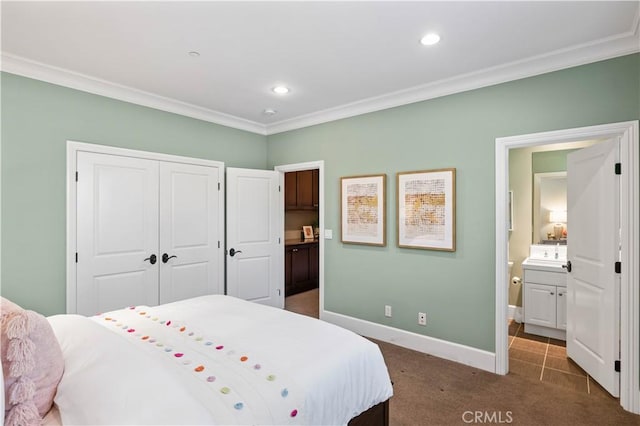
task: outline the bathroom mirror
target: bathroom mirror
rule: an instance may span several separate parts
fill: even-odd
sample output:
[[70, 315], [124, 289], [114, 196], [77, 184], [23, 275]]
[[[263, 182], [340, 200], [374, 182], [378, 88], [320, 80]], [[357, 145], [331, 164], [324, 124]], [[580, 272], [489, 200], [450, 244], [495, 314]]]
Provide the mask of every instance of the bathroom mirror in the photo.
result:
[[567, 221], [566, 217], [567, 205], [567, 174], [565, 170], [561, 172], [535, 173], [533, 181], [533, 230], [532, 243], [537, 244], [566, 244], [566, 240]]

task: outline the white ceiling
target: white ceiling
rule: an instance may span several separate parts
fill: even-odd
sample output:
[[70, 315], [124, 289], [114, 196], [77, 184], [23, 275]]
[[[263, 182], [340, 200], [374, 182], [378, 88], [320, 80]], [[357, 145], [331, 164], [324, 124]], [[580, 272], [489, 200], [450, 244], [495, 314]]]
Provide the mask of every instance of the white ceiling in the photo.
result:
[[[267, 135], [310, 125], [640, 51], [638, 27], [640, 8], [639, 1], [615, 2], [478, 2], [88, 2], [2, 2], [2, 70]], [[418, 42], [429, 31], [439, 32], [442, 42], [429, 48]], [[292, 88], [287, 96], [272, 94], [271, 87], [281, 83]], [[265, 107], [279, 111], [273, 117], [262, 114]], [[190, 57], [189, 51], [199, 51], [200, 57]]]

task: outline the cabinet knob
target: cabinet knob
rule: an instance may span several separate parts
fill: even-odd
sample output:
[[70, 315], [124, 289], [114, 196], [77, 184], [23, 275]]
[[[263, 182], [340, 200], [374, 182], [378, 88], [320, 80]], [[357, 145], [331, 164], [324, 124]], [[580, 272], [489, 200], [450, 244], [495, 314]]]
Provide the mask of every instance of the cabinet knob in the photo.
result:
[[550, 295], [554, 295], [554, 292], [550, 292]]
[[292, 249], [292, 252], [297, 252], [298, 250], [299, 249], [296, 248]]

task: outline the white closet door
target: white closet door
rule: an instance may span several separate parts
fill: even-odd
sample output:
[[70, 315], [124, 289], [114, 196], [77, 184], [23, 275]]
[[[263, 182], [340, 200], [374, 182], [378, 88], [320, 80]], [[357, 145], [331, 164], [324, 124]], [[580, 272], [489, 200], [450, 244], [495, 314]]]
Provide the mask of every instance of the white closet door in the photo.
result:
[[77, 181], [77, 313], [90, 315], [131, 305], [145, 304], [154, 305], [158, 303], [158, 274], [159, 262], [152, 264], [150, 259], [152, 255], [158, 256], [158, 162], [142, 159], [84, 152], [77, 152], [78, 183]]
[[224, 287], [221, 260], [221, 237], [218, 225], [220, 207], [218, 184], [221, 172], [220, 168], [168, 162], [161, 162], [160, 168], [160, 249], [158, 254], [160, 267], [160, 304], [208, 294], [224, 294]]

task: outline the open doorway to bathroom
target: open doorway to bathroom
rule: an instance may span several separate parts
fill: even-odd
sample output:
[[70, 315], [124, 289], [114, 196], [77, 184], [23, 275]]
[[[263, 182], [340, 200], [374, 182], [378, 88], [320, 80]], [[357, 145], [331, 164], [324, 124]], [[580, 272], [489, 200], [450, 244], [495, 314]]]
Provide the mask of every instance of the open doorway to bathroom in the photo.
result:
[[[511, 212], [511, 224], [508, 235], [509, 274], [507, 283], [509, 304], [508, 317], [508, 339], [509, 371], [518, 375], [597, 397], [608, 397], [607, 392], [587, 373], [566, 354], [566, 271], [563, 267], [566, 263], [567, 243], [571, 224], [567, 222], [567, 154], [595, 144], [596, 140], [566, 142], [509, 149], [509, 174], [508, 179]], [[527, 307], [523, 309], [525, 294]]]
[[510, 194], [512, 223], [508, 235], [508, 257], [510, 264], [510, 274], [508, 282], [509, 310], [509, 318], [522, 323], [522, 263], [529, 257], [532, 245], [548, 247], [549, 257], [555, 258], [555, 252], [566, 252], [566, 248], [569, 226], [566, 220], [567, 202], [567, 182], [566, 175], [568, 154], [582, 148], [592, 145], [598, 141], [579, 141], [567, 143], [559, 143], [517, 148], [509, 150], [509, 170], [508, 181]]
[[[496, 139], [496, 372], [503, 375], [509, 372], [511, 359], [509, 347], [515, 343], [521, 348], [528, 347], [529, 351], [522, 351], [518, 361], [529, 362], [521, 365], [539, 373], [542, 380], [547, 375], [566, 378], [556, 373], [582, 375], [566, 360], [560, 363], [548, 356], [563, 355], [562, 334], [546, 334], [537, 330], [527, 333], [527, 312], [524, 316], [524, 325], [515, 321], [509, 324], [508, 303], [513, 303], [512, 316], [517, 317], [518, 300], [523, 292], [517, 287], [523, 284], [511, 279], [522, 273], [522, 262], [516, 259], [517, 255], [510, 247], [518, 237], [512, 234], [520, 226], [525, 226], [523, 240], [528, 250], [521, 248], [521, 256], [530, 257], [536, 245], [541, 247], [542, 255], [561, 256], [563, 250], [559, 249], [564, 230], [568, 233], [571, 248], [571, 224], [561, 224], [554, 215], [554, 223], [548, 224], [544, 219], [545, 214], [539, 213], [538, 226], [563, 227], [556, 230], [539, 233], [540, 229], [534, 229], [534, 196], [525, 197], [524, 203], [528, 205], [529, 219], [518, 220], [518, 212], [514, 214], [512, 230], [508, 230], [509, 189], [513, 191], [514, 207], [518, 202], [518, 196], [510, 177], [510, 169], [519, 167], [513, 163], [518, 154], [518, 149], [554, 145], [566, 142], [616, 140], [620, 150], [619, 161], [627, 172], [619, 177], [620, 186], [619, 209], [620, 214], [619, 229], [612, 230], [612, 235], [621, 235], [618, 253], [621, 264], [625, 265], [617, 277], [620, 285], [616, 291], [620, 291], [619, 360], [614, 367], [619, 368], [620, 403], [625, 410], [640, 414], [640, 392], [638, 388], [638, 354], [639, 308], [636, 302], [640, 286], [638, 282], [638, 173], [637, 154], [638, 122], [636, 121]], [[524, 185], [533, 193], [533, 164], [530, 158], [529, 174]], [[509, 277], [507, 264], [510, 254], [513, 259], [513, 268]], [[545, 240], [551, 240], [554, 248], [550, 250], [544, 247]], [[542, 360], [540, 367], [533, 362], [536, 357]], [[545, 353], [540, 356], [528, 354], [536, 351]], [[575, 272], [569, 275], [568, 281], [574, 280]], [[584, 382], [587, 387], [589, 380], [585, 374]], [[607, 367], [613, 371], [613, 360]], [[581, 149], [591, 152], [594, 147]], [[607, 226], [598, 222], [595, 227]], [[617, 349], [612, 343], [611, 352]], [[574, 216], [572, 220], [582, 221]], [[516, 340], [520, 335], [524, 340]], [[573, 316], [572, 323], [577, 324]], [[553, 328], [559, 328], [556, 322]]]

